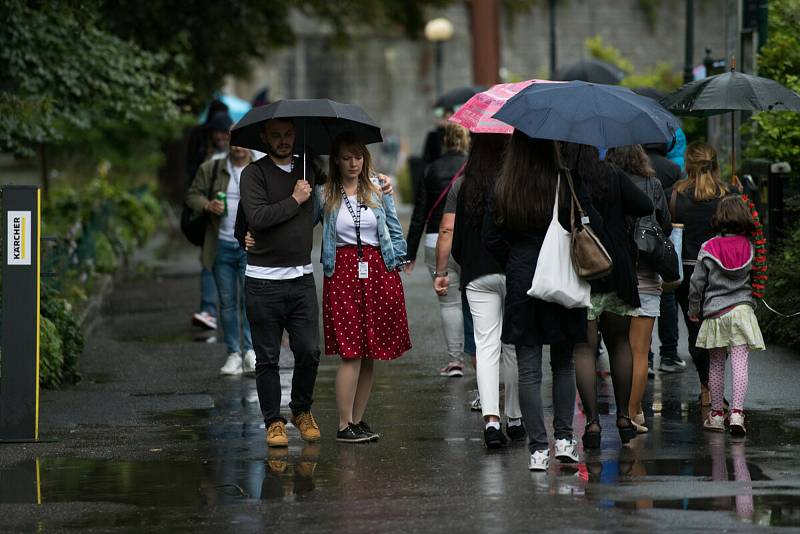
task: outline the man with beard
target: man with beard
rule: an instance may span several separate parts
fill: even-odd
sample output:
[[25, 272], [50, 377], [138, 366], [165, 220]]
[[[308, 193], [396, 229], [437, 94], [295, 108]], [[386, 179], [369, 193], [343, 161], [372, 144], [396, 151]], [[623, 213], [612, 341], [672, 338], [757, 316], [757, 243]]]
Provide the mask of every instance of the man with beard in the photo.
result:
[[291, 419], [305, 441], [314, 442], [320, 440], [320, 430], [311, 412], [315, 382], [320, 357], [317, 296], [310, 257], [314, 224], [311, 194], [320, 176], [312, 165], [304, 176], [303, 162], [292, 155], [295, 138], [295, 129], [292, 120], [274, 119], [265, 122], [262, 138], [268, 149], [268, 155], [246, 167], [241, 176], [241, 208], [244, 218], [237, 226], [237, 238], [248, 229], [257, 244], [248, 248], [245, 284], [246, 306], [256, 357], [256, 383], [259, 400], [267, 431], [267, 444], [271, 447], [288, 447], [288, 437], [285, 430], [286, 420], [280, 413], [281, 392], [279, 370], [279, 358], [283, 330], [287, 331], [295, 362], [291, 393]]

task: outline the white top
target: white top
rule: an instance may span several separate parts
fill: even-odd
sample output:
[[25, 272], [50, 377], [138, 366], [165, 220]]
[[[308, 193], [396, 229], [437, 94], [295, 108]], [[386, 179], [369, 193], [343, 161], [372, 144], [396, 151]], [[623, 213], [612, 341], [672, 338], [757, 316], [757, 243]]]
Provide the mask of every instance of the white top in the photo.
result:
[[[274, 280], [289, 280], [299, 278], [308, 274], [313, 274], [313, 266], [310, 262], [309, 264], [300, 266], [280, 267], [266, 267], [247, 264], [245, 275], [250, 278]], [[275, 163], [277, 167], [287, 173], [292, 172], [292, 164], [282, 165]]]
[[[336, 247], [351, 245], [357, 245], [354, 220], [344, 201], [342, 199], [336, 222], [337, 240]], [[379, 243], [377, 220], [373, 211], [365, 206], [361, 206], [360, 225], [360, 232], [362, 244], [372, 246], [379, 246], [380, 242]], [[356, 196], [347, 196], [354, 211], [356, 208]]]
[[438, 238], [439, 233], [426, 233], [425, 236], [425, 242], [424, 240], [425, 247], [431, 248], [435, 248], [437, 244]]
[[266, 267], [250, 265], [246, 265], [246, 276], [251, 278], [275, 280], [288, 280], [302, 277], [302, 276], [313, 273], [313, 265], [309, 263], [303, 266], [281, 267]]
[[227, 168], [230, 178], [226, 192], [227, 198], [227, 216], [222, 217], [219, 232], [219, 239], [224, 241], [233, 242], [237, 242], [234, 236], [235, 224], [240, 197], [240, 179], [244, 166], [238, 167], [233, 165], [229, 158], [227, 161]]

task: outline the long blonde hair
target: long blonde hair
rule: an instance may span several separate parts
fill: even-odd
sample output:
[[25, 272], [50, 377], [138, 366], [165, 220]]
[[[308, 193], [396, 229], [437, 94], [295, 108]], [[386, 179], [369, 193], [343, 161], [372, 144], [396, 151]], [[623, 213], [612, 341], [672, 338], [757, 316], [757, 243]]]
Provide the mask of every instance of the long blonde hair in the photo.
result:
[[466, 155], [469, 150], [470, 140], [470, 135], [467, 129], [454, 122], [448, 122], [445, 127], [443, 142], [445, 150], [458, 152]]
[[373, 173], [370, 154], [365, 144], [353, 134], [348, 132], [338, 135], [333, 144], [329, 164], [329, 178], [323, 188], [324, 208], [326, 214], [339, 209], [342, 200], [341, 189], [342, 180], [337, 160], [344, 149], [350, 149], [353, 153], [363, 157], [363, 164], [361, 172], [358, 177], [357, 190], [357, 198], [362, 205], [374, 208], [378, 206], [373, 200], [373, 194], [380, 196], [382, 191], [372, 182], [371, 177]]
[[709, 143], [695, 142], [687, 146], [685, 159], [687, 178], [678, 182], [674, 186], [677, 192], [682, 193], [693, 188], [693, 200], [701, 202], [723, 197], [727, 194], [727, 187], [722, 180], [716, 151]]

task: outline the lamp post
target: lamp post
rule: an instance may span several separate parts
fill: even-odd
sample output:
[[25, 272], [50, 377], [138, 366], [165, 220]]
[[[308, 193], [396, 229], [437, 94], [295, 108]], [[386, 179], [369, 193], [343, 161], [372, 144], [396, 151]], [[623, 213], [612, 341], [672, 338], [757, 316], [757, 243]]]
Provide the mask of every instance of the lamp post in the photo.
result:
[[430, 20], [425, 27], [424, 32], [426, 39], [434, 44], [435, 48], [435, 83], [436, 97], [441, 96], [443, 89], [443, 82], [442, 77], [444, 52], [443, 47], [444, 43], [453, 37], [454, 30], [453, 25], [447, 18], [441, 17]]

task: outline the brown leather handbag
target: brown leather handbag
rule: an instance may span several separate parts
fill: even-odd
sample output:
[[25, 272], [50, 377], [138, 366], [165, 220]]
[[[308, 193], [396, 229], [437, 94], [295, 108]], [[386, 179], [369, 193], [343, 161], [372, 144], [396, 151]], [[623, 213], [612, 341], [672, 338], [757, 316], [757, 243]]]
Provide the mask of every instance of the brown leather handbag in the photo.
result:
[[[570, 220], [572, 241], [571, 246], [571, 257], [574, 268], [578, 276], [586, 280], [600, 279], [606, 276], [613, 270], [613, 262], [609, 254], [589, 225], [589, 219], [582, 207], [576, 195], [571, 175], [567, 168], [561, 171], [566, 175], [572, 199], [570, 210]], [[579, 215], [579, 221], [575, 220], [575, 211], [576, 207]]]

